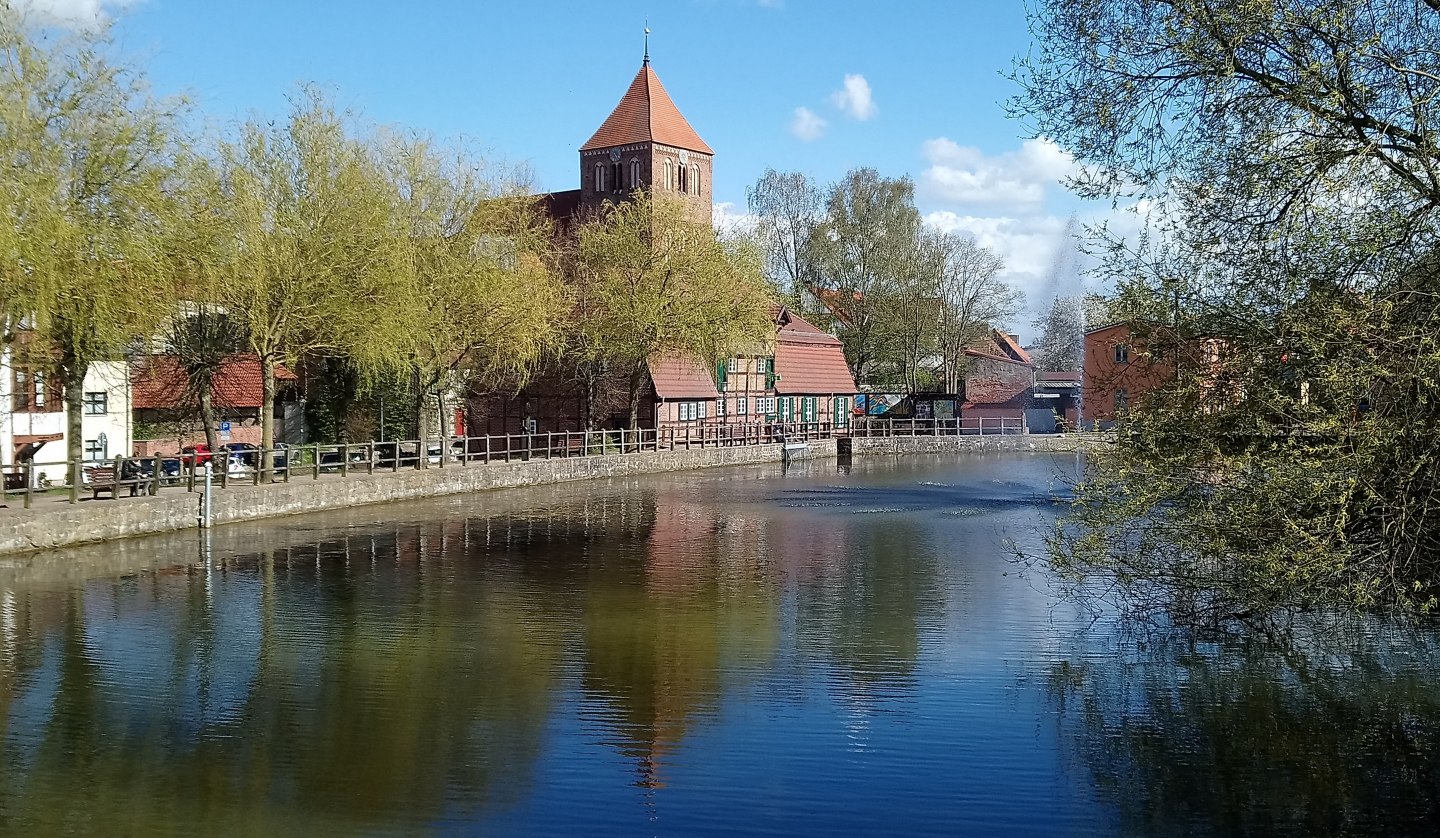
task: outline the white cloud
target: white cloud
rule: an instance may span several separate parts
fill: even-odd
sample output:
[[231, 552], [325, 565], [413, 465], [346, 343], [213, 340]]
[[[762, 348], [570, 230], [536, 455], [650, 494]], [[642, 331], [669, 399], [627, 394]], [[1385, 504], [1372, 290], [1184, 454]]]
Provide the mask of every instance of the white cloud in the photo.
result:
[[831, 94], [831, 101], [835, 107], [852, 118], [861, 121], [872, 119], [878, 113], [869, 83], [862, 74], [847, 74], [844, 78], [843, 87]]
[[824, 135], [828, 122], [804, 106], [796, 108], [790, 127], [790, 132], [800, 140], [808, 142], [816, 140]]
[[107, 21], [112, 11], [119, 11], [133, 5], [138, 0], [10, 0], [11, 7], [23, 15], [30, 15], [44, 23], [83, 28], [92, 28]]
[[722, 236], [745, 235], [754, 231], [758, 218], [731, 202], [717, 202], [712, 205], [712, 216], [713, 226]]
[[1078, 170], [1073, 156], [1046, 138], [1026, 140], [1019, 150], [989, 157], [978, 149], [960, 145], [944, 137], [926, 141], [921, 152], [930, 164], [920, 177], [922, 194], [936, 202], [955, 205], [1000, 205], [1014, 207], [1036, 206], [1044, 202], [1048, 189]]

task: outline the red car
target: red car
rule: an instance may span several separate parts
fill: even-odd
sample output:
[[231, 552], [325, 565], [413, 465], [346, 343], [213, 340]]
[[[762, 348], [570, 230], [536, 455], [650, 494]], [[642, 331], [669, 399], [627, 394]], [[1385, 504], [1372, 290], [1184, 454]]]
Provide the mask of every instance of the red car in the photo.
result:
[[212, 453], [205, 442], [190, 446], [185, 446], [178, 457], [184, 467], [201, 466], [212, 461]]

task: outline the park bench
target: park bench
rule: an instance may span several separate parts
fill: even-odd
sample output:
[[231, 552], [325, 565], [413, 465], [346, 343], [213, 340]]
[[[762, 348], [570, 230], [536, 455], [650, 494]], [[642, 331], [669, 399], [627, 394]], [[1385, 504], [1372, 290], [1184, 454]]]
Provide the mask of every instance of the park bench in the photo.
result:
[[85, 467], [85, 474], [94, 499], [99, 499], [101, 492], [109, 492], [112, 498], [118, 497], [118, 489], [122, 486], [129, 486], [130, 496], [134, 497], [143, 490], [148, 494], [150, 489], [151, 480], [141, 475], [137, 468], [133, 477], [121, 477], [113, 466]]

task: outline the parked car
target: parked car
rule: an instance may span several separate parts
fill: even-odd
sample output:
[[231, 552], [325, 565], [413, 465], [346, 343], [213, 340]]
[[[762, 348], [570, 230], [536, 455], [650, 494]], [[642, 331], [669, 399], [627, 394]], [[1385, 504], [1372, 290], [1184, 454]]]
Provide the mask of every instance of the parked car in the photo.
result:
[[180, 463], [186, 468], [201, 466], [211, 461], [213, 454], [206, 443], [198, 443], [195, 445], [182, 447], [179, 457]]
[[[162, 457], [160, 461], [161, 477], [162, 482], [171, 483], [179, 480], [182, 472], [182, 460], [174, 457]], [[155, 458], [143, 458], [138, 460], [140, 475], [148, 479], [153, 479], [155, 475]]]

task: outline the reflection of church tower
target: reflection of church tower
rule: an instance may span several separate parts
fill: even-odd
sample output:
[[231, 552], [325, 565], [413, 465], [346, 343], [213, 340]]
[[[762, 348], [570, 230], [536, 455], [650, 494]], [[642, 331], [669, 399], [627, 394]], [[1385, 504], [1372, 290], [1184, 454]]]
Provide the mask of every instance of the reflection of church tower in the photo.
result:
[[606, 201], [617, 202], [637, 189], [653, 189], [656, 194], [682, 199], [695, 222], [708, 223], [711, 218], [713, 153], [675, 106], [650, 64], [648, 53], [638, 73], [612, 113], [580, 151], [581, 207], [592, 213]]

